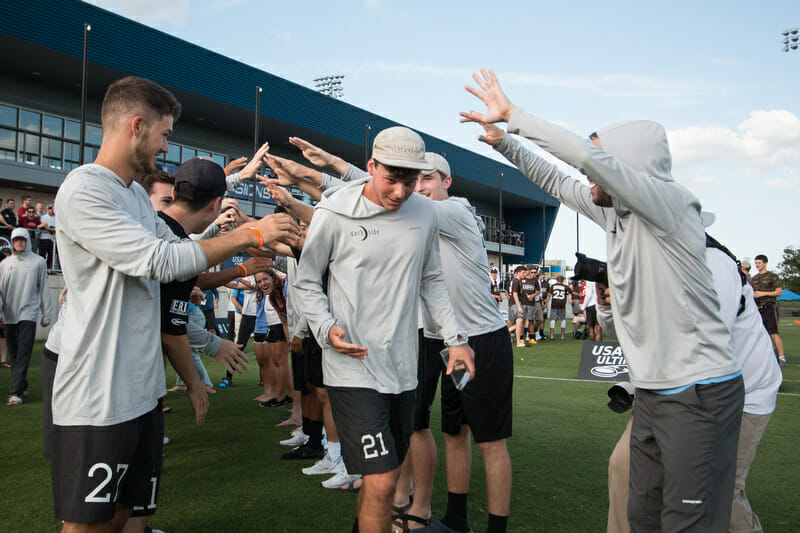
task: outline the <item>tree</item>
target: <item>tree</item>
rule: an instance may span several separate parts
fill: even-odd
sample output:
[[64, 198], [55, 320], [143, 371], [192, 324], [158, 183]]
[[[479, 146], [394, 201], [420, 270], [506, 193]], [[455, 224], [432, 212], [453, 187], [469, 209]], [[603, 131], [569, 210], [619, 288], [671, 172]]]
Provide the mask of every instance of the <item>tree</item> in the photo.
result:
[[784, 249], [782, 261], [779, 265], [781, 280], [784, 288], [792, 291], [796, 293], [800, 293], [800, 248], [790, 247]]

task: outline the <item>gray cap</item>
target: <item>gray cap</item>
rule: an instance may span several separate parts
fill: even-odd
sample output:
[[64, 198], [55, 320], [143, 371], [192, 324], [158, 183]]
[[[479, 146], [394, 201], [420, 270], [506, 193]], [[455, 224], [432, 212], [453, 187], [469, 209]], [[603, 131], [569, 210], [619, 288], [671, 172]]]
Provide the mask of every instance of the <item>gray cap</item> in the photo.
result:
[[400, 126], [396, 126], [382, 130], [375, 138], [373, 145], [372, 158], [387, 166], [402, 168], [422, 170], [431, 170], [432, 166], [425, 160], [425, 145], [421, 136], [408, 128]]
[[428, 175], [438, 171], [445, 177], [451, 176], [451, 169], [446, 159], [440, 154], [433, 152], [425, 152], [425, 159], [433, 168], [429, 170], [423, 170], [421, 174]]

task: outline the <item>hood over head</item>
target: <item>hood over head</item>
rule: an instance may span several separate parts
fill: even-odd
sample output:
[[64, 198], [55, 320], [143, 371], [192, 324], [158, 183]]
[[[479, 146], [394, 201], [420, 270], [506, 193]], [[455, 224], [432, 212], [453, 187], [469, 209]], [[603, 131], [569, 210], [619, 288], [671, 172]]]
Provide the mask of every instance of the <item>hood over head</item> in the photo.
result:
[[26, 241], [26, 249], [23, 253], [31, 252], [32, 250], [31, 246], [30, 235], [27, 229], [23, 228], [16, 228], [12, 230], [11, 236], [12, 246], [13, 251], [13, 240], [17, 238], [24, 238]]
[[596, 131], [603, 150], [635, 170], [665, 181], [675, 181], [671, 174], [671, 155], [665, 130], [660, 124], [645, 120], [636, 120], [617, 123], [601, 128]]

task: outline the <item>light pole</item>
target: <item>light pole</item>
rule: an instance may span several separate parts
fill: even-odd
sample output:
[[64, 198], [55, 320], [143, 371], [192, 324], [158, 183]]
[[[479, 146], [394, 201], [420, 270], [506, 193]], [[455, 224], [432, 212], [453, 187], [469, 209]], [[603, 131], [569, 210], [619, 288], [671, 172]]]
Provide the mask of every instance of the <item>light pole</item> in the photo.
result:
[[319, 92], [333, 98], [342, 98], [343, 94], [342, 81], [345, 75], [329, 75], [316, 78], [313, 80], [315, 84], [315, 89]]
[[91, 25], [88, 23], [84, 23], [83, 43], [82, 66], [81, 91], [81, 121], [80, 126], [79, 161], [82, 166], [85, 162], [85, 154], [86, 120], [87, 94], [88, 86], [88, 57], [89, 33], [91, 30]]
[[798, 41], [800, 41], [800, 37], [798, 28], [793, 28], [782, 31], [783, 38], [782, 42], [784, 46], [783, 46], [782, 50], [785, 52], [794, 51], [798, 50]]

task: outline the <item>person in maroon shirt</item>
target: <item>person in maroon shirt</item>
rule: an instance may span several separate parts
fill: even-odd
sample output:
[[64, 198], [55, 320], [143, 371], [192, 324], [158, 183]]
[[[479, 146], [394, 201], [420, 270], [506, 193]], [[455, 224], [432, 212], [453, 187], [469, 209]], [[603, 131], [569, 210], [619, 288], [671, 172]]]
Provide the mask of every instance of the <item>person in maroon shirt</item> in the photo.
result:
[[36, 252], [34, 244], [35, 244], [36, 232], [41, 223], [40, 217], [36, 213], [35, 207], [29, 204], [25, 211], [19, 216], [19, 226], [28, 230], [30, 235], [30, 243]]

